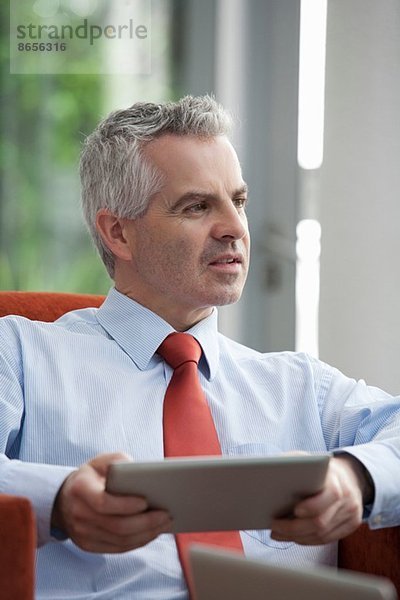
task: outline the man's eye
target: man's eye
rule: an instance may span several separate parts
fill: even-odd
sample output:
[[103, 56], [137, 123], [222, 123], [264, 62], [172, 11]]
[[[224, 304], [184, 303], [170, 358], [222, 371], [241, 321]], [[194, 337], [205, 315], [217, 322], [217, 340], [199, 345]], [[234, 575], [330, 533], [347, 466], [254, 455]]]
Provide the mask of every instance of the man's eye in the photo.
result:
[[233, 202], [238, 209], [243, 209], [246, 207], [247, 203], [247, 198], [245, 197], [240, 197], [242, 198], [237, 198], [233, 200]]
[[207, 204], [204, 202], [200, 202], [191, 205], [186, 208], [187, 213], [188, 212], [195, 213], [199, 213], [204, 211], [207, 207]]

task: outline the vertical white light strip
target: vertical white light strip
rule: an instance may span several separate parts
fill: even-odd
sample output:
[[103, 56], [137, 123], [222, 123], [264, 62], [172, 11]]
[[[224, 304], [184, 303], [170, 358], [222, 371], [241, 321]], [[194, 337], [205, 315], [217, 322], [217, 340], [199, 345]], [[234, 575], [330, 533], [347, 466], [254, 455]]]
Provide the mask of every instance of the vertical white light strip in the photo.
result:
[[296, 351], [306, 352], [317, 358], [319, 353], [318, 336], [319, 287], [320, 277], [321, 227], [318, 221], [310, 219], [306, 219], [299, 222], [296, 229], [297, 236], [296, 251], [297, 256], [296, 279]]
[[299, 70], [298, 141], [298, 164], [304, 169], [315, 169], [321, 166], [323, 159], [324, 107], [325, 73], [326, 36], [327, 0], [301, 0], [300, 25]]

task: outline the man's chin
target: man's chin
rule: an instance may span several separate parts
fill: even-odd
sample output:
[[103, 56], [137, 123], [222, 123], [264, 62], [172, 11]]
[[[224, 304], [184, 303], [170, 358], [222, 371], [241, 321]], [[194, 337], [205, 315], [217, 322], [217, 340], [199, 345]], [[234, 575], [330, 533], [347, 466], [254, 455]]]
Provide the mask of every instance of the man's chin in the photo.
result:
[[242, 290], [238, 291], [222, 294], [220, 294], [214, 303], [214, 306], [225, 306], [233, 304], [239, 301], [240, 298], [242, 294]]

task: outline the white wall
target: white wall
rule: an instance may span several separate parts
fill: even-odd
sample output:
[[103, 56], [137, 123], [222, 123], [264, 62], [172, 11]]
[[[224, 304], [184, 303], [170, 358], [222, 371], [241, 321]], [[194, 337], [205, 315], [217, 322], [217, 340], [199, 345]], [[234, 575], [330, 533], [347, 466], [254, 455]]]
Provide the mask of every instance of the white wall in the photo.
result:
[[328, 10], [325, 157], [320, 177], [320, 211], [322, 230], [320, 327], [320, 357], [350, 375], [400, 394], [400, 3], [396, 0], [330, 0]]

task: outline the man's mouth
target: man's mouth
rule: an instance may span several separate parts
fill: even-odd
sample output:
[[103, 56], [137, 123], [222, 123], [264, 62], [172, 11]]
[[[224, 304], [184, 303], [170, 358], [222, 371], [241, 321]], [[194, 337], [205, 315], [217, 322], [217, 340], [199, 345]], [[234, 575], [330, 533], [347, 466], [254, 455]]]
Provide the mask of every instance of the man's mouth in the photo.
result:
[[214, 261], [210, 264], [231, 264], [237, 262], [237, 263], [241, 262], [237, 259], [223, 259], [215, 261]]
[[209, 263], [210, 266], [215, 267], [222, 269], [224, 268], [234, 270], [241, 266], [243, 262], [243, 258], [239, 255], [232, 255], [228, 256], [224, 256], [218, 257], [213, 260]]

